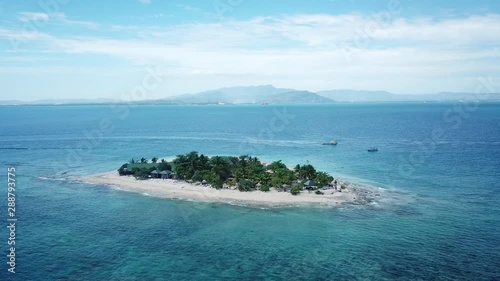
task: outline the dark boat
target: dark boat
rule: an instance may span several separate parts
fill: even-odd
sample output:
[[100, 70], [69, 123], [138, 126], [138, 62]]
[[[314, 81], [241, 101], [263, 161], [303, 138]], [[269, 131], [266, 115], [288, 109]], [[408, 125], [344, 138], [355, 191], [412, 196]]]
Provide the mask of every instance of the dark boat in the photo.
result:
[[377, 152], [378, 150], [378, 148], [374, 147], [370, 148], [369, 147], [368, 152]]

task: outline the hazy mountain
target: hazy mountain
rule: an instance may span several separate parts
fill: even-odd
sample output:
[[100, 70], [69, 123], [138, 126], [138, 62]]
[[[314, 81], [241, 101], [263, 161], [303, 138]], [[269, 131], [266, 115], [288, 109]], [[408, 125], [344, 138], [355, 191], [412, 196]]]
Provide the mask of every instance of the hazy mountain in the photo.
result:
[[[432, 102], [442, 102], [476, 100], [485, 101], [500, 101], [500, 94], [497, 93], [493, 94], [477, 96], [471, 93], [459, 93], [443, 92], [435, 94], [407, 95], [395, 94], [385, 91], [343, 90], [336, 90], [320, 91], [316, 93], [283, 88], [276, 88], [271, 85], [263, 85], [261, 86], [235, 87], [229, 87], [192, 94], [181, 95], [162, 99], [136, 101], [135, 104], [217, 104], [221, 103], [228, 104], [259, 104], [263, 103], [276, 104], [307, 104], [341, 102], [410, 102], [414, 101], [421, 102], [425, 101]], [[101, 99], [47, 99], [28, 102], [12, 100], [0, 101], [0, 105], [40, 105], [79, 104], [104, 104], [123, 103], [125, 101], [103, 98]]]
[[338, 102], [400, 102], [423, 101], [436, 102], [457, 101], [476, 100], [478, 99], [482, 101], [500, 101], [500, 94], [493, 94], [479, 96], [479, 97], [472, 93], [461, 93], [443, 92], [435, 94], [404, 95], [400, 94], [395, 94], [384, 91], [373, 91], [351, 90], [331, 90], [327, 91], [322, 91], [318, 92], [319, 95], [330, 98]]
[[333, 102], [331, 99], [323, 97], [317, 94], [307, 91], [300, 91], [291, 89], [277, 88], [271, 85], [262, 85], [264, 86], [232, 87], [219, 89], [188, 95], [178, 96], [171, 98], [186, 103], [214, 103], [237, 104], [258, 104], [263, 103], [278, 104], [292, 104], [327, 103]]
[[323, 103], [333, 103], [333, 100], [308, 91], [290, 91], [288, 92], [280, 93], [273, 95], [267, 99], [263, 100], [263, 103], [278, 104], [300, 104]]
[[362, 102], [377, 101], [391, 101], [398, 96], [385, 91], [373, 91], [351, 90], [329, 90], [327, 91], [320, 91], [316, 93], [320, 95], [331, 99], [338, 102], [357, 102], [364, 101]]
[[265, 85], [261, 86], [237, 87], [230, 87], [207, 91], [194, 94], [176, 96], [164, 100], [177, 100], [186, 103], [230, 103], [234, 104], [257, 103], [261, 103], [265, 100], [278, 94], [293, 91], [292, 89], [286, 89], [276, 88], [271, 85]]

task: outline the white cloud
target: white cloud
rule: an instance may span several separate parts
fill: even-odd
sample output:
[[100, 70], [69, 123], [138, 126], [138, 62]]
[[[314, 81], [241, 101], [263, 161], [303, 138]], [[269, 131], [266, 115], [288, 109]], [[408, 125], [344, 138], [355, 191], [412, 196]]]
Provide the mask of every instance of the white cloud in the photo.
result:
[[187, 11], [195, 12], [199, 12], [203, 11], [201, 9], [190, 5], [184, 4], [176, 4], [175, 6], [179, 8], [183, 9]]
[[[46, 44], [48, 50], [55, 52], [116, 57], [131, 61], [131, 66], [157, 64], [164, 66], [171, 77], [177, 78], [176, 92], [182, 92], [180, 82], [200, 87], [189, 91], [202, 90], [216, 86], [275, 83], [279, 86], [315, 90], [337, 88], [372, 89], [382, 89], [401, 93], [473, 90], [474, 78], [480, 75], [500, 72], [500, 55], [497, 48], [500, 44], [500, 15], [473, 16], [462, 18], [448, 18], [439, 20], [427, 18], [396, 18], [384, 23], [378, 23], [371, 15], [347, 14], [343, 15], [293, 15], [278, 17], [263, 17], [242, 21], [229, 21], [218, 23], [201, 23], [154, 27], [134, 26], [112, 26], [113, 30], [126, 39], [109, 38], [97, 33], [93, 36], [34, 34], [28, 39]], [[15, 32], [0, 29], [0, 36], [5, 38], [15, 36]], [[65, 16], [60, 19], [70, 21]]]
[[18, 15], [18, 20], [24, 23], [25, 27], [29, 26], [34, 27], [39, 29], [49, 23], [55, 23], [67, 25], [74, 25], [83, 26], [94, 29], [98, 28], [100, 26], [98, 23], [86, 21], [76, 20], [72, 20], [68, 19], [66, 15], [62, 12], [46, 14], [48, 13], [30, 12], [19, 12]]
[[43, 40], [45, 41], [49, 41], [53, 39], [53, 37], [45, 33], [40, 32], [36, 30], [28, 29], [14, 30], [10, 29], [0, 28], [0, 38], [5, 38], [3, 39], [11, 40], [12, 42], [16, 41], [20, 42], [21, 41], [39, 41]]
[[23, 22], [34, 21], [46, 21], [49, 19], [49, 15], [45, 13], [26, 12], [22, 12], [18, 14], [18, 19]]

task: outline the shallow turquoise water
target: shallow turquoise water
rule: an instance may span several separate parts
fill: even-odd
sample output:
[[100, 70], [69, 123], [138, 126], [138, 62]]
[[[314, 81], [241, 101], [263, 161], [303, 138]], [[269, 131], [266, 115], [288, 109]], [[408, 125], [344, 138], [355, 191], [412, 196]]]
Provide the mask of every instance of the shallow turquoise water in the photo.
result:
[[[18, 185], [18, 260], [15, 278], [6, 272], [6, 264], [0, 270], [0, 280], [344, 280], [497, 280], [500, 275], [500, 195], [500, 104], [481, 104], [479, 108], [462, 115], [447, 112], [462, 105], [446, 104], [345, 104], [321, 106], [139, 106], [129, 109], [129, 116], [123, 116], [124, 108], [112, 110], [109, 106], [56, 106], [0, 107], [0, 116], [5, 122], [0, 125], [1, 168], [14, 165], [17, 169]], [[305, 208], [265, 209], [160, 199], [71, 181], [74, 176], [110, 170], [133, 157], [170, 156], [195, 150], [208, 154], [254, 154], [266, 160], [282, 159], [289, 164], [308, 162], [334, 175], [379, 188], [380, 196], [371, 205], [347, 205], [327, 209]], [[113, 129], [102, 134], [95, 132], [104, 118], [109, 118]], [[5, 187], [1, 189], [0, 209], [3, 213], [6, 205]], [[333, 138], [339, 141], [338, 147], [327, 147], [320, 144]], [[378, 153], [365, 152], [372, 145], [381, 149]], [[432, 136], [439, 128], [444, 133], [438, 138]], [[2, 238], [9, 235], [3, 226]], [[6, 171], [0, 177], [6, 182]]]

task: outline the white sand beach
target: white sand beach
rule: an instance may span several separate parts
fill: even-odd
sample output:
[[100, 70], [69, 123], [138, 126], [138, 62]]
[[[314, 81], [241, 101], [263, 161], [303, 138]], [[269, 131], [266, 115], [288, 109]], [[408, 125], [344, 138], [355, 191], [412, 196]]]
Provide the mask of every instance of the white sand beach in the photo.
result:
[[259, 191], [245, 192], [227, 189], [217, 190], [208, 186], [191, 184], [183, 181], [155, 179], [143, 180], [137, 180], [132, 176], [119, 176], [116, 171], [82, 177], [80, 180], [87, 183], [107, 185], [113, 187], [117, 187], [122, 190], [140, 193], [158, 197], [209, 202], [216, 202], [247, 205], [270, 206], [287, 206], [306, 205], [329, 206], [336, 205], [356, 200], [356, 194], [349, 187], [341, 192], [331, 189], [323, 190], [324, 194], [320, 195], [305, 190], [298, 195], [293, 195], [288, 192], [280, 192], [273, 190], [266, 192]]

